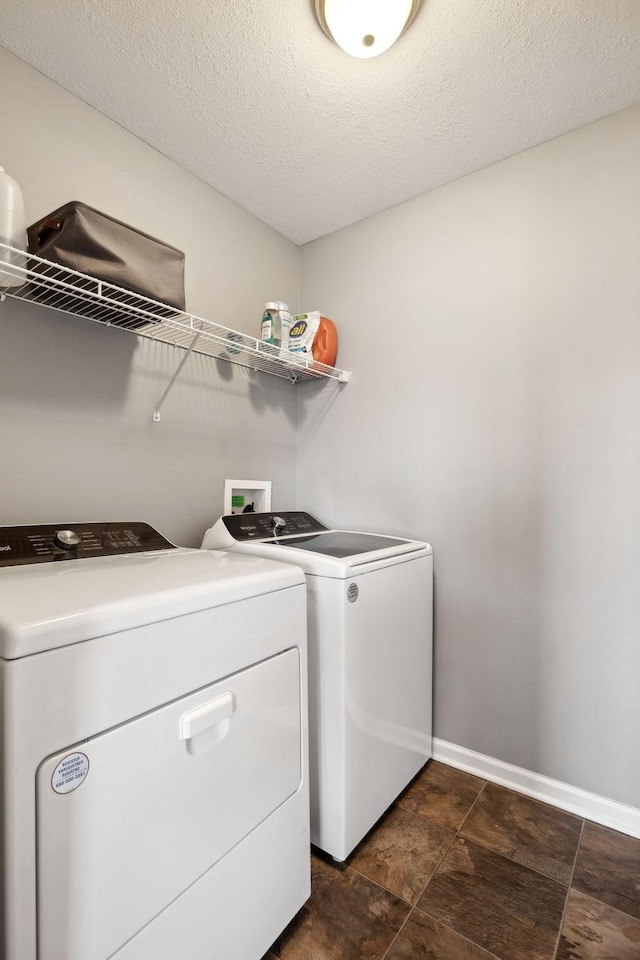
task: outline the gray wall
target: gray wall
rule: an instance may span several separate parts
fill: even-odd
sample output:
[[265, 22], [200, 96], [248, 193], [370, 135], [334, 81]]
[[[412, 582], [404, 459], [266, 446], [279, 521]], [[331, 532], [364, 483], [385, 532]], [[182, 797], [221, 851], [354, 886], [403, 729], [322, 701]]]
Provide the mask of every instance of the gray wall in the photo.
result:
[[301, 248], [301, 304], [321, 309], [338, 323], [341, 337], [338, 364], [355, 372], [336, 403], [314, 385], [301, 392], [299, 474], [300, 501], [331, 522], [426, 538], [434, 545], [436, 576], [435, 732], [438, 737], [632, 805], [640, 806], [640, 695], [640, 420], [640, 108], [630, 109]]
[[[163, 408], [161, 423], [152, 424], [152, 411], [183, 354], [178, 350], [79, 319], [9, 300], [0, 306], [0, 523], [91, 519], [144, 519], [181, 544], [198, 545], [205, 527], [222, 512], [224, 478], [272, 479], [274, 506], [286, 507], [296, 498], [296, 390], [287, 383], [208, 358], [192, 357]], [[187, 310], [257, 336], [265, 300], [279, 297], [297, 305], [300, 249], [0, 47], [0, 164], [20, 182], [30, 223], [69, 200], [81, 200], [185, 251]]]

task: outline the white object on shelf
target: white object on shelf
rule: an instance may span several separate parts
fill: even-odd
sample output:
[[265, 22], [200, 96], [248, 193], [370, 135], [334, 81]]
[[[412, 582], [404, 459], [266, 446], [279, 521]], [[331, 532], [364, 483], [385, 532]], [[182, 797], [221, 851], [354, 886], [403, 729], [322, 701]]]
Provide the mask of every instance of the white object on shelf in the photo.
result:
[[295, 382], [313, 379], [329, 379], [343, 383], [349, 382], [351, 373], [315, 361], [311, 355], [294, 355], [224, 326], [86, 275], [0, 242], [0, 300], [7, 296], [76, 315], [110, 326], [115, 326], [153, 340], [169, 343], [187, 351], [154, 411], [153, 420], [160, 421], [160, 409], [190, 353], [195, 352]]
[[[271, 510], [271, 495], [272, 481], [226, 479], [224, 490], [224, 515], [242, 513], [246, 504], [253, 504], [253, 512], [265, 512]], [[242, 505], [238, 502], [234, 507], [234, 499], [236, 498], [243, 498]]]
[[[4, 246], [4, 250], [0, 250], [0, 260], [11, 262], [11, 249], [16, 248], [22, 251], [26, 250], [26, 219], [22, 193], [17, 182], [0, 165], [0, 242]], [[3, 271], [0, 274], [0, 290], [22, 284], [21, 279]]]
[[278, 313], [280, 320], [281, 348], [285, 350], [289, 350], [289, 340], [291, 321], [291, 313], [290, 315], [288, 304], [279, 301], [279, 309]]

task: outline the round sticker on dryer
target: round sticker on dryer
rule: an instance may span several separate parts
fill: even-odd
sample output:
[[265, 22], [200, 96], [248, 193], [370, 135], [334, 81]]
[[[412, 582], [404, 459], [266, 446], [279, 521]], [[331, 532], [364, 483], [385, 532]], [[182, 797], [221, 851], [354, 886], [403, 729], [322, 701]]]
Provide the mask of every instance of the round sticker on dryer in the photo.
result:
[[347, 591], [347, 597], [349, 602], [354, 603], [358, 599], [359, 591], [357, 584], [353, 582], [349, 584]]
[[67, 794], [78, 788], [84, 781], [89, 771], [89, 759], [84, 753], [76, 752], [67, 755], [60, 760], [52, 775], [51, 786], [56, 793]]

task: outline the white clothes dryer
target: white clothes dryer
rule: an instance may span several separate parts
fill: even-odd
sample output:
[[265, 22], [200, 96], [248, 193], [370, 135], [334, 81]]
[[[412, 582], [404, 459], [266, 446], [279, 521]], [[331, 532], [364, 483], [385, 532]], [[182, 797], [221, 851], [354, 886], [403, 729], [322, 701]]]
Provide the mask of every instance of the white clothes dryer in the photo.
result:
[[329, 529], [306, 512], [295, 512], [224, 515], [206, 532], [202, 547], [297, 564], [306, 572], [308, 610], [311, 841], [338, 860], [344, 860], [432, 755], [432, 647], [433, 555], [429, 543], [366, 533]]
[[9, 960], [259, 960], [310, 893], [308, 813], [305, 584], [300, 569], [259, 558], [176, 548], [143, 522], [0, 527], [1, 896], [0, 955]]

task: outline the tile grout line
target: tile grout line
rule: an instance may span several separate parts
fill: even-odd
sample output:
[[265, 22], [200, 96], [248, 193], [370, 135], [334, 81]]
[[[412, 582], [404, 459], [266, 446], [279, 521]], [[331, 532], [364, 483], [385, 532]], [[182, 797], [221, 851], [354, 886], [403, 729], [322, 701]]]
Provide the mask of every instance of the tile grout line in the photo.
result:
[[370, 877], [354, 866], [348, 863], [347, 864], [347, 869], [351, 869], [362, 878], [378, 887], [382, 890], [392, 895], [400, 900], [412, 910], [416, 906], [395, 891], [386, 886], [381, 882]]
[[424, 911], [420, 911], [416, 904], [414, 905], [407, 916], [387, 949], [379, 960], [386, 960], [392, 948], [397, 941], [402, 931], [416, 911], [452, 933], [459, 938], [473, 947], [482, 950], [486, 955], [488, 960], [501, 960], [498, 956], [475, 942], [440, 920], [428, 914]]
[[[529, 870], [536, 874], [554, 882], [558, 883], [562, 886], [570, 886], [575, 868], [577, 857], [577, 850], [573, 862], [570, 877], [566, 884], [562, 881], [546, 873], [527, 864], [522, 863], [509, 855], [498, 851], [487, 845], [477, 838], [461, 836], [461, 839], [468, 841], [497, 856], [503, 857], [510, 862]], [[581, 825], [580, 836], [578, 842], [578, 849], [579, 849], [586, 820], [552, 805], [539, 801], [535, 801], [542, 803], [553, 810], [566, 814], [574, 819], [581, 821]], [[492, 781], [486, 781], [479, 794], [467, 813], [456, 834], [456, 839], [460, 835], [465, 823], [481, 796], [485, 789]], [[512, 789], [511, 792], [519, 796], [527, 796]]]
[[[416, 900], [415, 907], [433, 878], [449, 852], [457, 836], [457, 832], [455, 832], [442, 855], [431, 873], [428, 879], [420, 891]], [[449, 828], [443, 827], [444, 830]]]
[[446, 826], [440, 822], [408, 808], [399, 806], [399, 808], [404, 812], [416, 817], [420, 820], [449, 831], [455, 836], [457, 832], [455, 828]]
[[442, 920], [426, 913], [426, 911], [421, 911], [416, 906], [416, 909], [426, 917], [451, 932], [457, 937], [469, 944], [477, 950], [481, 950], [489, 960], [505, 960], [489, 950], [448, 924]]
[[593, 896], [577, 888], [572, 888], [576, 893], [597, 905], [615, 913], [620, 915], [620, 917], [625, 918], [634, 922], [638, 922], [638, 918], [634, 915], [630, 914], [623, 910]]
[[390, 888], [386, 886], [381, 882], [370, 877], [355, 866], [351, 864], [347, 864], [348, 868], [351, 869], [364, 879], [374, 884], [386, 892], [391, 894], [396, 897], [413, 910], [417, 906], [417, 902], [420, 898], [446, 856], [455, 837], [454, 834], [450, 842], [431, 873], [428, 879], [420, 890], [417, 896], [416, 903], [412, 903]]
[[[488, 781], [484, 781], [483, 785], [457, 829], [453, 834], [449, 843], [417, 897], [415, 904], [411, 905], [410, 911], [381, 959], [385, 960], [393, 946], [397, 941], [402, 931], [416, 910], [434, 922], [449, 930], [455, 935], [471, 945], [480, 949], [485, 949], [470, 939], [424, 911], [420, 911], [417, 905], [419, 901], [447, 855], [467, 818], [487, 785]], [[406, 811], [445, 829], [450, 829], [428, 818], [402, 807]], [[494, 954], [485, 950], [487, 957], [493, 960], [500, 960]]]
[[[456, 837], [457, 833], [439, 823], [403, 807], [396, 801], [392, 808], [400, 809], [405, 813], [416, 817], [420, 820], [424, 820], [452, 833], [451, 839], [424, 885], [416, 896], [416, 902], [412, 904], [394, 891], [363, 873], [355, 866], [348, 864], [348, 866], [365, 879], [401, 900], [409, 906], [409, 912], [380, 960], [385, 960], [393, 946], [416, 909], [417, 903], [445, 858]], [[486, 780], [478, 795], [478, 797], [486, 785]], [[474, 806], [478, 798], [477, 796], [470, 808]]]
[[[473, 844], [485, 851], [503, 859], [514, 865], [530, 871], [540, 877], [558, 884], [563, 887], [569, 886], [570, 880], [566, 881], [560, 880], [558, 878], [545, 873], [540, 870], [519, 861], [505, 853], [498, 851], [479, 840], [473, 837], [461, 836], [460, 839], [468, 843]], [[573, 869], [572, 867], [571, 879], [573, 875]]]
[[[422, 896], [449, 852], [463, 825], [487, 785], [487, 781], [485, 781], [474, 801], [473, 801], [458, 828], [453, 834], [451, 840], [446, 849], [441, 856], [434, 869], [418, 895], [414, 909]], [[446, 827], [442, 824], [436, 824], [443, 829], [452, 829]], [[429, 822], [437, 823], [430, 820]]]
[[394, 891], [385, 886], [380, 882], [369, 877], [347, 862], [347, 868], [351, 869], [364, 879], [397, 898], [409, 907], [409, 910], [398, 930], [380, 959], [385, 960], [388, 954], [404, 927], [415, 910], [415, 905], [406, 900]]
[[[539, 872], [504, 855], [498, 853], [490, 848], [485, 846], [477, 841], [461, 836], [464, 825], [479, 801], [481, 796], [490, 782], [485, 780], [481, 789], [464, 817], [447, 850], [448, 853], [454, 841], [459, 838], [474, 843], [491, 853], [503, 857], [513, 863], [530, 870], [537, 875], [545, 878], [564, 886], [562, 882]], [[584, 819], [578, 818], [576, 819], [582, 819], [582, 824], [579, 838], [573, 862], [571, 874], [567, 889], [564, 906], [554, 950], [551, 960], [555, 960], [562, 930], [572, 882], [585, 823]], [[416, 909], [422, 912], [432, 920], [449, 930], [473, 946], [484, 951], [489, 958], [494, 958], [494, 960], [501, 960], [496, 955], [446, 923], [432, 916], [425, 911], [421, 911], [416, 904], [407, 918], [406, 922]], [[445, 853], [424, 888], [418, 899], [422, 896], [430, 883], [447, 853]], [[386, 953], [381, 960], [385, 960]]]
[[479, 792], [474, 801], [471, 805], [465, 816], [462, 821], [456, 833], [456, 838], [459, 836], [462, 829], [468, 818], [478, 802], [481, 796], [484, 792], [487, 786], [489, 781], [485, 780], [482, 787]]
[[552, 960], [554, 960], [557, 956], [569, 902], [572, 885], [583, 835], [585, 829], [586, 821], [583, 819], [580, 833], [567, 890], [564, 906], [555, 945], [554, 951], [552, 955]]
[[410, 910], [388, 947], [380, 959], [380, 960], [384, 960], [387, 958], [390, 951], [396, 942], [402, 931], [408, 922], [413, 913], [416, 909], [414, 905]]
[[[454, 838], [457, 836], [469, 815], [475, 806], [484, 791], [491, 781], [483, 780], [482, 785], [476, 797], [471, 804], [460, 825], [456, 830], [424, 814], [403, 805], [400, 799], [395, 801], [395, 806], [399, 807], [405, 811], [438, 826], [451, 831], [455, 834]], [[477, 777], [474, 779], [481, 779]]]
[[[489, 782], [485, 780], [477, 795], [462, 820], [449, 845], [422, 891], [418, 899], [422, 896], [444, 860], [454, 842], [460, 835], [460, 833], [467, 819], [478, 802]], [[413, 909], [421, 912], [435, 923], [439, 924], [443, 927], [475, 948], [483, 950], [491, 960], [500, 960], [499, 957], [443, 921], [420, 909], [417, 905]]]
[[[456, 839], [460, 836], [461, 831], [466, 821], [475, 807], [489, 782], [485, 780], [476, 797], [463, 818], [446, 851], [441, 858], [437, 866], [421, 892], [418, 900], [421, 898], [447, 855]], [[493, 958], [493, 960], [501, 960], [497, 956], [471, 939], [443, 921], [432, 916], [425, 911], [419, 911], [436, 923], [438, 923], [443, 927], [474, 947], [484, 951], [488, 958]], [[419, 909], [416, 902], [414, 909]]]
[[362, 872], [358, 867], [350, 863], [347, 865], [353, 869], [361, 876], [397, 897], [412, 908], [412, 910], [416, 907], [417, 903], [448, 853], [452, 844], [457, 836], [458, 833], [438, 822], [431, 820], [405, 808], [400, 808], [404, 812], [416, 817], [420, 820], [424, 820], [452, 834], [451, 839], [434, 868], [431, 872], [428, 879], [417, 894], [416, 903], [412, 903], [393, 890]]

